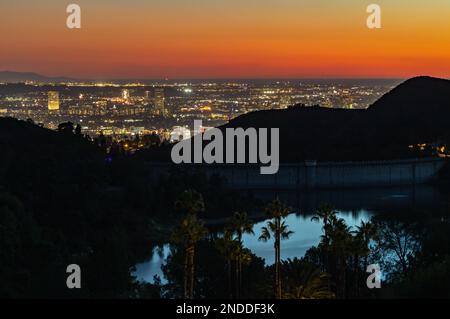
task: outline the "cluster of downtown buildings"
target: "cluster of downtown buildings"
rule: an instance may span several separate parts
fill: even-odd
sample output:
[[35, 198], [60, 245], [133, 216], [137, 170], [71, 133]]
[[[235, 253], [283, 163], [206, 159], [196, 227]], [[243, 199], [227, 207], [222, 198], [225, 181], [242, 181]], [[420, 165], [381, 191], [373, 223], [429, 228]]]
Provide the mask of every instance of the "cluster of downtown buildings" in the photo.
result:
[[359, 83], [355, 81], [261, 81], [203, 81], [140, 83], [61, 83], [57, 84], [43, 83], [0, 83], [0, 116], [9, 116], [25, 120], [30, 119], [45, 127], [56, 129], [60, 123], [69, 121], [81, 125], [84, 134], [94, 137], [100, 134], [119, 140], [156, 133], [161, 139], [173, 141], [194, 135], [192, 124], [195, 119], [204, 121], [205, 129], [223, 124], [235, 117], [253, 111], [269, 109], [281, 109], [297, 104], [308, 106], [317, 105], [328, 107], [364, 109], [395, 85], [395, 81], [368, 81]]

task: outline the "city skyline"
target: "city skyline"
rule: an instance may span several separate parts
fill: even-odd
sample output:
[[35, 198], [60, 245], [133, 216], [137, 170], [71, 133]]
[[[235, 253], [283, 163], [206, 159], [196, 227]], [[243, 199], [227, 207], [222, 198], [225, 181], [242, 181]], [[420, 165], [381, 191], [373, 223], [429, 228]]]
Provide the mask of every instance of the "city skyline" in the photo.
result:
[[4, 0], [0, 5], [0, 10], [3, 14], [0, 25], [4, 30], [0, 69], [26, 72], [31, 71], [51, 76], [64, 76], [86, 79], [168, 79], [277, 78], [283, 79], [300, 78], [406, 78], [418, 75], [427, 75], [448, 78], [450, 73], [450, 24], [445, 13], [450, 9], [450, 2], [443, 0], [426, 3], [419, 1], [377, 1], [382, 10], [382, 29], [372, 30], [366, 27], [368, 1], [348, 0], [331, 4], [327, 1], [311, 1], [273, 0], [240, 2], [236, 1], [152, 1], [77, 1], [81, 8], [82, 29], [70, 30], [65, 24], [67, 18], [66, 7], [69, 3], [46, 0], [33, 3], [23, 0], [16, 1]]
[[27, 82], [23, 80], [27, 74], [14, 75], [0, 72], [0, 82], [4, 82], [7, 77], [18, 80], [13, 83], [0, 83], [0, 117], [12, 117], [24, 120], [30, 120], [44, 127], [58, 130], [61, 123], [69, 122], [79, 124], [82, 132], [94, 138], [98, 136], [109, 136], [111, 141], [120, 142], [127, 146], [127, 151], [132, 152], [149, 146], [154, 140], [135, 141], [135, 136], [147, 137], [155, 134], [163, 141], [173, 141], [192, 134], [187, 134], [194, 119], [200, 119], [205, 122], [205, 127], [217, 127], [243, 114], [261, 110], [286, 109], [294, 105], [305, 107], [319, 105], [326, 108], [365, 109], [378, 98], [402, 81], [394, 80], [335, 80], [301, 81], [287, 80], [252, 81], [240, 80], [214, 81], [158, 81], [145, 84], [141, 81], [103, 81], [97, 82], [66, 80], [61, 82], [55, 78], [50, 82], [42, 78], [31, 75]]

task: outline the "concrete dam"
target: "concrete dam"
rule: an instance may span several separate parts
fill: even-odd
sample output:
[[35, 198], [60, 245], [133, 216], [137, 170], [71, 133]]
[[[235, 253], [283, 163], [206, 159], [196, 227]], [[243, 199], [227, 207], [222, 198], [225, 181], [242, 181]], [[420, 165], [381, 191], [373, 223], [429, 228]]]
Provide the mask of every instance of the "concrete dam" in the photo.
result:
[[[261, 175], [259, 166], [246, 164], [214, 164], [210, 165], [204, 164], [182, 164], [181, 166], [190, 170], [203, 172], [208, 176], [217, 175], [226, 179], [226, 183], [232, 188], [239, 189], [290, 189], [305, 188], [309, 189], [367, 187], [376, 187], [410, 185], [423, 184], [431, 182], [436, 179], [439, 172], [446, 164], [446, 160], [442, 158], [421, 158], [416, 159], [373, 161], [329, 162], [306, 161], [298, 163], [280, 164], [278, 173], [271, 175]], [[152, 164], [152, 178], [156, 179], [163, 174], [167, 174], [170, 166], [175, 164], [162, 164]]]

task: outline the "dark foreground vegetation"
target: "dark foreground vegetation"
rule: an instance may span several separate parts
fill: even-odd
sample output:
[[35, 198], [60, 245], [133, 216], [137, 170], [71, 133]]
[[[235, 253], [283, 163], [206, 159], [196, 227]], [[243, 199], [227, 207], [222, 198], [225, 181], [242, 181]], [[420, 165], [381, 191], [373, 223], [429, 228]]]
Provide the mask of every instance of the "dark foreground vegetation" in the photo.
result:
[[[319, 246], [313, 247], [300, 259], [282, 260], [283, 240], [298, 230], [289, 228], [284, 219], [291, 210], [278, 200], [268, 203], [259, 202], [249, 193], [239, 194], [226, 188], [218, 177], [207, 178], [199, 172], [188, 172], [177, 169], [153, 186], [148, 183], [145, 163], [133, 157], [105, 155], [95, 144], [73, 131], [52, 132], [28, 123], [10, 119], [1, 119], [0, 194], [0, 293], [1, 297], [115, 298], [353, 298], [450, 297], [450, 227], [448, 206], [436, 212], [396, 211], [376, 216], [372, 221], [352, 230], [336, 216], [332, 208], [325, 206], [318, 210], [314, 219], [322, 225], [323, 235]], [[153, 283], [140, 283], [131, 275], [135, 264], [146, 260], [153, 248], [171, 241], [171, 253], [163, 269], [165, 280], [157, 277]], [[262, 240], [272, 242], [276, 263], [270, 266], [245, 247], [242, 240], [243, 234], [253, 232]], [[366, 265], [379, 262], [384, 274], [382, 290], [369, 290], [366, 285]], [[81, 290], [69, 290], [66, 286], [66, 266], [74, 263], [80, 265], [83, 272]], [[264, 213], [269, 221], [264, 229], [256, 229], [246, 211]], [[230, 216], [225, 226], [206, 227], [202, 220]]]
[[[153, 185], [148, 182], [148, 169], [144, 162], [122, 154], [106, 155], [102, 149], [101, 141], [93, 141], [82, 135], [67, 123], [61, 126], [59, 132], [50, 131], [28, 122], [7, 118], [0, 118], [0, 296], [8, 297], [137, 297], [142, 287], [131, 277], [131, 270], [137, 262], [145, 260], [154, 246], [169, 239], [172, 226], [178, 219], [178, 213], [173, 204], [179, 194], [187, 188], [192, 187], [203, 193], [211, 217], [223, 215], [240, 207], [250, 209], [251, 201], [225, 188], [219, 179], [209, 179], [194, 172], [183, 172], [176, 169], [166, 178]], [[66, 286], [66, 267], [70, 264], [79, 264], [83, 270], [83, 289], [70, 291]]]
[[[323, 234], [319, 245], [308, 250], [305, 257], [285, 260], [280, 259], [283, 243], [295, 230], [286, 225], [285, 218], [290, 211], [279, 199], [267, 204], [265, 211], [269, 220], [266, 227], [255, 229], [246, 213], [236, 211], [220, 234], [208, 232], [199, 216], [203, 209], [202, 196], [198, 193], [189, 189], [180, 198], [186, 213], [173, 235], [171, 254], [162, 269], [168, 283], [162, 284], [160, 278], [155, 278], [155, 286], [161, 297], [176, 298], [265, 298], [304, 299], [413, 298], [450, 298], [449, 266], [450, 250], [450, 222], [447, 214], [409, 211], [378, 215], [368, 222], [363, 222], [354, 229], [348, 227], [343, 219], [338, 218], [334, 210], [326, 204], [318, 209], [313, 219], [322, 225]], [[242, 234], [256, 232], [260, 240], [271, 240], [274, 245], [275, 265], [268, 266], [243, 245]], [[366, 267], [371, 264], [378, 264], [382, 270], [382, 289], [368, 289]]]
[[[226, 188], [224, 181], [217, 177], [208, 178], [199, 171], [185, 171], [175, 168], [165, 177], [153, 184], [148, 183], [149, 167], [145, 161], [151, 153], [128, 156], [119, 151], [106, 154], [101, 140], [94, 140], [82, 135], [80, 129], [66, 123], [56, 132], [44, 129], [30, 122], [0, 118], [0, 297], [21, 298], [35, 297], [46, 298], [276, 298], [365, 298], [450, 297], [450, 234], [449, 205], [436, 211], [394, 211], [380, 215], [352, 230], [336, 215], [331, 207], [324, 206], [317, 211], [315, 220], [322, 225], [323, 235], [319, 245], [310, 249], [302, 259], [282, 260], [283, 241], [298, 230], [289, 228], [284, 219], [292, 211], [278, 200], [265, 204], [255, 199], [250, 192], [237, 192]], [[233, 124], [245, 127], [246, 119], [253, 118], [255, 126], [267, 127], [267, 117], [281, 125], [286, 117], [304, 124], [301, 128], [291, 126], [296, 140], [282, 139], [282, 145], [306, 145], [296, 151], [292, 158], [325, 158], [329, 155], [380, 154], [379, 149], [389, 150], [386, 154], [403, 153], [408, 144], [448, 141], [448, 81], [420, 77], [406, 83], [384, 97], [368, 111], [380, 126], [371, 126], [359, 115], [343, 115], [341, 125], [330, 124], [330, 115], [320, 115], [324, 110], [286, 110], [275, 116], [272, 111], [253, 114], [239, 118]], [[163, 268], [165, 279], [156, 277], [154, 283], [139, 283], [132, 275], [134, 265], [147, 259], [152, 249], [166, 242], [171, 242], [171, 254]], [[272, 242], [276, 264], [269, 266], [244, 246], [242, 235], [253, 231], [261, 240]], [[366, 265], [379, 263], [384, 275], [382, 289], [369, 290], [366, 285]], [[66, 267], [71, 264], [79, 264], [82, 270], [82, 289], [69, 290], [66, 286]], [[256, 230], [246, 212], [265, 213], [268, 222], [265, 228]], [[228, 217], [226, 226], [206, 227], [203, 220]], [[361, 126], [361, 134], [347, 128], [348, 121], [368, 124]], [[404, 97], [419, 88], [428, 89], [413, 100]], [[397, 105], [394, 117], [386, 116], [394, 111], [382, 105]], [[306, 141], [312, 134], [318, 138], [314, 143]], [[304, 121], [321, 124], [314, 127], [306, 125]], [[338, 110], [332, 119], [342, 117]], [[379, 144], [369, 143], [376, 138]], [[425, 103], [429, 109], [420, 109]]]

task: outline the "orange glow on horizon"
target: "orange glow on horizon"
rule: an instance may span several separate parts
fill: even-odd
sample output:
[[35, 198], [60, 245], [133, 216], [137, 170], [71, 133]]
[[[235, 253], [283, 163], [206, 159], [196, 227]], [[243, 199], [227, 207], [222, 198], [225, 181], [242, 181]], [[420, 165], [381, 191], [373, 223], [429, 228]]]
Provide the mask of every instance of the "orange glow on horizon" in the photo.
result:
[[364, 25], [368, 14], [364, 10], [369, 2], [356, 0], [344, 0], [339, 4], [321, 0], [296, 1], [288, 0], [209, 1], [192, 0], [189, 5], [180, 0], [162, 1], [123, 0], [99, 1], [78, 0], [82, 10], [82, 30], [70, 30], [65, 27], [65, 5], [61, 1], [47, 0], [29, 4], [23, 0], [4, 0], [0, 3], [2, 39], [0, 54], [0, 70], [31, 71], [53, 76], [61, 75], [84, 78], [245, 78], [272, 77], [285, 78], [308, 77], [404, 77], [423, 75], [450, 77], [450, 0], [436, 0], [431, 3], [418, 0], [402, 1], [378, 1], [382, 8], [382, 30], [370, 30]]

